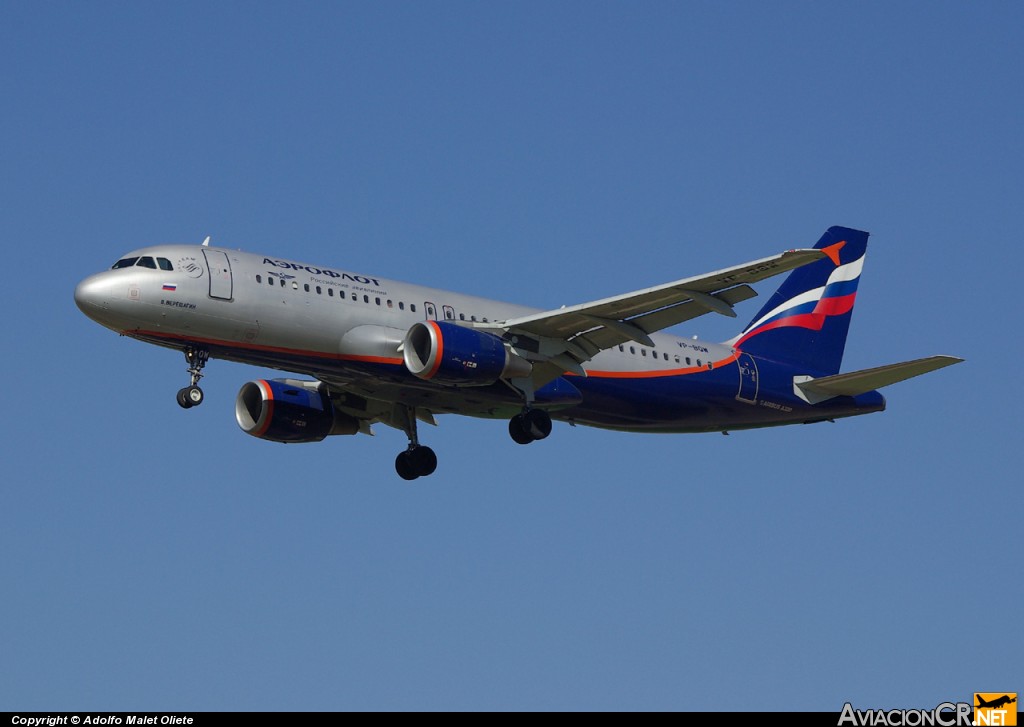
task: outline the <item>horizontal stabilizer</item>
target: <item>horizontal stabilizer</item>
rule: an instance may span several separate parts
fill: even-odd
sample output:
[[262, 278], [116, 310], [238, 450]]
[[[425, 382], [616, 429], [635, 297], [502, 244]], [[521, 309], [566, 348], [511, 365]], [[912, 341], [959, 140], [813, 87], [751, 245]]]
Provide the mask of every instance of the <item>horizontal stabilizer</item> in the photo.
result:
[[876, 390], [895, 383], [964, 361], [956, 357], [939, 355], [875, 368], [818, 378], [803, 376], [794, 377], [794, 388], [797, 395], [813, 404], [838, 396], [854, 396]]

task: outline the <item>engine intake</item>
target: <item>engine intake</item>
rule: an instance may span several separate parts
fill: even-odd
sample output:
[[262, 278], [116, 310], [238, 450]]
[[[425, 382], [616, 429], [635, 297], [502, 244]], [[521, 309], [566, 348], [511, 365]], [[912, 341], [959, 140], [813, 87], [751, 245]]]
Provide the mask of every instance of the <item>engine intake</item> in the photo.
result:
[[471, 328], [442, 321], [427, 321], [414, 324], [406, 334], [403, 345], [403, 357], [406, 368], [417, 377], [447, 385], [483, 386], [491, 384], [499, 379], [528, 376], [532, 370], [532, 364], [516, 354], [497, 336]]
[[359, 431], [359, 420], [341, 412], [334, 407], [323, 386], [319, 383], [282, 379], [249, 381], [240, 390], [236, 398], [235, 413], [238, 424], [244, 432], [261, 439], [286, 443], [318, 442], [330, 435], [354, 434]]

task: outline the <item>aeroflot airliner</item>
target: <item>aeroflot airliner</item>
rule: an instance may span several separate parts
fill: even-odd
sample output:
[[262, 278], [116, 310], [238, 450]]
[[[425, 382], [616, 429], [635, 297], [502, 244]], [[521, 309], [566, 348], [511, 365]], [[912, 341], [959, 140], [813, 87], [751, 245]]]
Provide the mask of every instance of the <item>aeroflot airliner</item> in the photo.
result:
[[[547, 438], [554, 420], [629, 432], [707, 432], [826, 421], [884, 410], [885, 400], [876, 389], [962, 361], [955, 357], [937, 356], [841, 374], [839, 370], [866, 251], [868, 233], [832, 226], [813, 249], [793, 250], [730, 268], [584, 304], [545, 311], [389, 280], [360, 272], [235, 251], [208, 245], [162, 245], [129, 252], [107, 270], [83, 280], [74, 291], [77, 305], [88, 317], [120, 334], [184, 352], [191, 384], [178, 392], [177, 401], [186, 410], [204, 401], [198, 384], [208, 359], [218, 358], [274, 368], [311, 378], [259, 380], [244, 384], [236, 397], [235, 416], [242, 431], [260, 438], [283, 443], [317, 442], [331, 435], [368, 433], [377, 421], [405, 432], [410, 444], [396, 457], [396, 472], [407, 481], [434, 473], [438, 461], [433, 451], [420, 443], [417, 422], [434, 424], [436, 415], [449, 413], [508, 420], [510, 437], [520, 445]], [[790, 271], [789, 275], [747, 327], [726, 343], [713, 343], [661, 333], [663, 329], [711, 312], [735, 318], [734, 305], [757, 295], [749, 284]]]

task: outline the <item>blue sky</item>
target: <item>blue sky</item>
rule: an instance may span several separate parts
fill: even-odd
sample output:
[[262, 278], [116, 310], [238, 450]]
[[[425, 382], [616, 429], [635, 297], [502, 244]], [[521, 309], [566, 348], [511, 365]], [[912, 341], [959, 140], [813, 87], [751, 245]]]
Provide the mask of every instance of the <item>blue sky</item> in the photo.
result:
[[[4, 482], [0, 489], [0, 709], [297, 710], [390, 709], [812, 709], [926, 707], [983, 691], [1021, 691], [1019, 409], [1017, 405], [1019, 282], [1024, 59], [1020, 3], [233, 3], [6, 3], [0, 7], [1, 228], [6, 252]], [[185, 413], [173, 396], [187, 381], [181, 356], [118, 337], [81, 316], [71, 298], [76, 282], [143, 244], [202, 241], [535, 305], [575, 304], [812, 244], [833, 223], [873, 232], [843, 370], [940, 353], [962, 355], [967, 363], [888, 389], [889, 411], [835, 424], [717, 435], [628, 435], [557, 425], [548, 441], [519, 448], [500, 422], [448, 418], [423, 434], [442, 462], [433, 478], [407, 485], [391, 469], [405, 438], [395, 431], [289, 447], [245, 437], [231, 415], [237, 388], [267, 372], [216, 360], [205, 369], [206, 404]], [[724, 341], [738, 323], [705, 316], [679, 332]], [[755, 300], [740, 309], [740, 325], [759, 309]]]

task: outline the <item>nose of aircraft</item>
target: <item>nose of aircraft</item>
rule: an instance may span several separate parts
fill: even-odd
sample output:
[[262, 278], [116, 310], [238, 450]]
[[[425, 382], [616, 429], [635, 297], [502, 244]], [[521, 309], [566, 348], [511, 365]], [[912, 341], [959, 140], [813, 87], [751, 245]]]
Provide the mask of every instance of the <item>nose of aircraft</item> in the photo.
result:
[[107, 309], [109, 304], [106, 286], [103, 279], [103, 274], [98, 274], [89, 277], [80, 282], [76, 287], [74, 297], [77, 307], [90, 318], [96, 318], [102, 311]]

